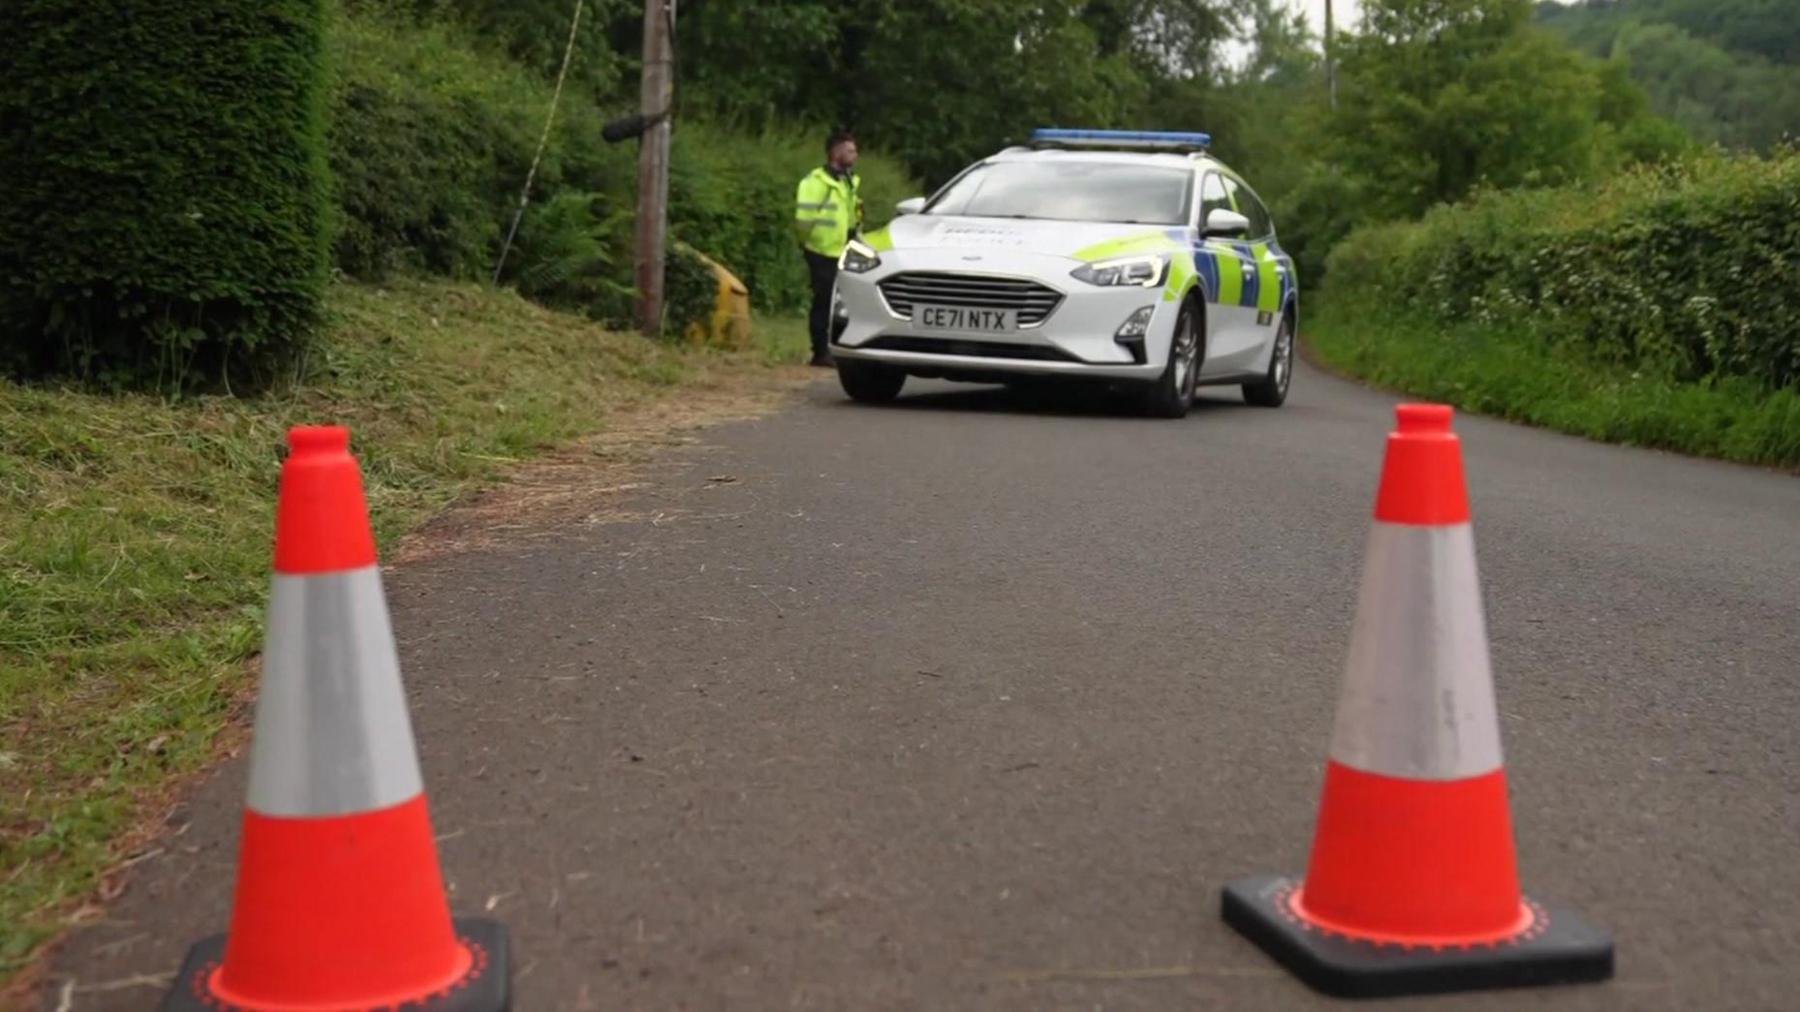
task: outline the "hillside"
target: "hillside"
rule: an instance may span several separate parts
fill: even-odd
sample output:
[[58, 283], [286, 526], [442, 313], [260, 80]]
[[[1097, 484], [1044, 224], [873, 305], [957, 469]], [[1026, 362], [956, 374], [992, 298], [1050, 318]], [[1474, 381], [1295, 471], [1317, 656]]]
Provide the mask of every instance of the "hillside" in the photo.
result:
[[1587, 0], [1573, 4], [1541, 3], [1537, 9], [1537, 21], [1593, 55], [1627, 61], [1632, 79], [1644, 89], [1654, 110], [1680, 124], [1698, 139], [1766, 151], [1786, 137], [1800, 136], [1800, 19], [1786, 0]]

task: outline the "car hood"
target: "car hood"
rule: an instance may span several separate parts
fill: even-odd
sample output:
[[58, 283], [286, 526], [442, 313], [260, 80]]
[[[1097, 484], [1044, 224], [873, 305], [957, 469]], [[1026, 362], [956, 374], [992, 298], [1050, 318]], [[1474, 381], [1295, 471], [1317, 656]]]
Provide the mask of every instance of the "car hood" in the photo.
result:
[[1112, 256], [1180, 248], [1188, 243], [1188, 230], [1175, 226], [1053, 221], [915, 214], [904, 216], [864, 238], [877, 251], [894, 250], [963, 248], [1056, 255], [1082, 262]]

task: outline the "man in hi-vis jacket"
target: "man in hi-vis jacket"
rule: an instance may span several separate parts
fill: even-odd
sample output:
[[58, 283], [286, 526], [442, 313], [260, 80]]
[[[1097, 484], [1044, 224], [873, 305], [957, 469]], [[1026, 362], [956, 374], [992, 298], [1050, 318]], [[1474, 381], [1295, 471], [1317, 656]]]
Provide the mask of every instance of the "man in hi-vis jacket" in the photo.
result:
[[830, 366], [828, 343], [832, 292], [839, 258], [848, 240], [859, 233], [863, 218], [859, 176], [854, 172], [858, 154], [855, 138], [846, 129], [832, 132], [826, 140], [827, 161], [802, 179], [797, 188], [794, 227], [807, 263], [813, 292], [809, 321], [812, 353], [811, 365]]

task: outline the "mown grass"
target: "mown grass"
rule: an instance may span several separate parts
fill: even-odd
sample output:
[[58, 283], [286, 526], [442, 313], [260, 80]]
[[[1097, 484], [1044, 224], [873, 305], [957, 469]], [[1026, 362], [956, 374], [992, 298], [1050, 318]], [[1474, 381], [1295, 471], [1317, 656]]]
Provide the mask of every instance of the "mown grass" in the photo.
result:
[[1656, 448], [1750, 464], [1800, 468], [1800, 390], [1769, 391], [1754, 381], [1737, 377], [1708, 383], [1681, 383], [1594, 360], [1576, 347], [1547, 340], [1529, 318], [1503, 323], [1437, 323], [1355, 300], [1319, 299], [1304, 328], [1306, 341], [1321, 364], [1386, 389], [1452, 404], [1461, 409], [1607, 442]]
[[472, 286], [401, 281], [386, 287], [338, 286], [331, 294], [332, 322], [301, 383], [253, 400], [212, 397], [176, 401], [0, 383], [0, 798], [0, 983], [27, 964], [34, 950], [94, 896], [167, 786], [207, 765], [252, 682], [245, 663], [260, 647], [279, 447], [292, 423], [327, 422], [351, 425], [378, 536], [383, 546], [507, 464], [603, 426], [623, 406], [698, 382], [730, 382], [733, 372], [805, 360], [804, 327], [791, 321], [760, 322], [753, 350], [727, 354], [660, 345], [532, 305], [510, 293]]

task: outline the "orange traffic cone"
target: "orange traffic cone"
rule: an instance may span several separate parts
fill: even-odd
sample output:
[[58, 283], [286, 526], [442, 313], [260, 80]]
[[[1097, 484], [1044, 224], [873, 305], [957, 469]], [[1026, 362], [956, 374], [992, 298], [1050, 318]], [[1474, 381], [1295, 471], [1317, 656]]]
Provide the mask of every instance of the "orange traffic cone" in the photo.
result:
[[401, 1007], [436, 1012], [504, 1012], [509, 1006], [506, 932], [495, 922], [450, 918], [357, 464], [349, 452], [347, 429], [300, 426], [289, 433], [290, 454], [282, 469], [276, 528], [274, 573], [231, 931], [195, 944], [161, 1007], [165, 1010], [290, 1012]]
[[1565, 911], [1546, 909], [1520, 892], [1460, 444], [1446, 406], [1407, 404], [1397, 408], [1398, 430], [1389, 437], [1310, 861], [1305, 880], [1257, 876], [1224, 888], [1224, 919], [1312, 986], [1337, 996], [1374, 996], [1600, 980], [1613, 974], [1611, 936]]

